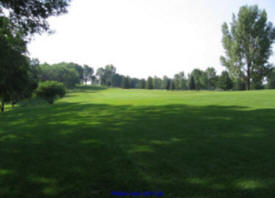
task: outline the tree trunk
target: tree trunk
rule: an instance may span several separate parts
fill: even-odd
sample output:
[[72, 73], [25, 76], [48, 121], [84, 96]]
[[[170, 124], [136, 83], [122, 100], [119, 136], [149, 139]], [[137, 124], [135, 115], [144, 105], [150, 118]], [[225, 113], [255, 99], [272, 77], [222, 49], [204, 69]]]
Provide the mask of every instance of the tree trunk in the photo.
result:
[[1, 112], [4, 112], [4, 102], [2, 100], [1, 105]]
[[250, 90], [250, 83], [251, 75], [250, 68], [251, 70], [251, 65], [252, 64], [248, 63], [247, 68], [247, 90]]

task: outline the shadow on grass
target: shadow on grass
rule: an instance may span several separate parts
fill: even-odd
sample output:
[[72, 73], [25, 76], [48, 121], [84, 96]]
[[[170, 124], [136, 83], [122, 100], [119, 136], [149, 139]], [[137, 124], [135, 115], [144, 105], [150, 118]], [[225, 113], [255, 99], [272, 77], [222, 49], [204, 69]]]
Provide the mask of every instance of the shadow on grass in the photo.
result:
[[77, 86], [73, 89], [67, 91], [72, 92], [77, 92], [81, 91], [82, 92], [89, 92], [98, 91], [105, 90], [108, 88], [106, 87], [91, 85], [79, 85], [81, 86]]
[[181, 105], [155, 106], [115, 106], [100, 104], [59, 103], [52, 106], [48, 105], [28, 109], [20, 108], [14, 111], [6, 112], [0, 115], [0, 197], [56, 197], [60, 198], [77, 197], [110, 197], [110, 191], [140, 192], [145, 191], [162, 191], [166, 197], [177, 198], [183, 197], [194, 198], [202, 197], [206, 198], [219, 197], [237, 198], [242, 197], [273, 197], [275, 193], [275, 166], [274, 121], [275, 109], [249, 110], [245, 107], [237, 106], [205, 106], [201, 107]]

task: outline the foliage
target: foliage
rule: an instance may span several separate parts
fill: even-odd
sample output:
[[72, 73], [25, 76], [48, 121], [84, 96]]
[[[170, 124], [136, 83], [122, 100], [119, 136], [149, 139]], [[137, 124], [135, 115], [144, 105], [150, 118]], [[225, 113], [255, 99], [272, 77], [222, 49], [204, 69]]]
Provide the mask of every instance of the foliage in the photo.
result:
[[225, 90], [229, 90], [233, 88], [233, 82], [229, 76], [229, 73], [227, 71], [223, 71], [221, 75], [218, 80], [217, 85], [220, 88]]
[[37, 96], [42, 98], [46, 100], [48, 103], [53, 104], [55, 99], [57, 99], [59, 96], [60, 98], [64, 97], [66, 92], [64, 87], [63, 83], [62, 83], [55, 81], [46, 81], [44, 82], [40, 82], [38, 87], [36, 91]]
[[240, 8], [237, 18], [233, 13], [232, 23], [230, 23], [230, 29], [225, 22], [222, 27], [223, 38], [222, 42], [225, 49], [226, 55], [221, 57], [221, 61], [224, 66], [227, 67], [231, 74], [235, 78], [243, 78], [246, 82], [246, 86], [248, 90], [251, 88], [251, 83], [253, 80], [254, 84], [259, 84], [262, 80], [268, 74], [270, 67], [268, 60], [272, 52], [272, 44], [275, 38], [275, 29], [272, 24], [273, 23], [267, 21], [267, 15], [265, 10], [261, 10], [256, 6], [244, 6]]
[[216, 87], [216, 85], [218, 77], [217, 77], [215, 68], [211, 67], [208, 67], [205, 72], [207, 79], [207, 89], [210, 90], [214, 90]]
[[169, 90], [175, 90], [176, 88], [174, 80], [172, 80], [171, 79], [170, 84]]
[[180, 72], [180, 73], [174, 75], [174, 79], [175, 89], [179, 89], [183, 90], [187, 89], [187, 79], [186, 81], [184, 72]]
[[128, 76], [124, 77], [126, 76], [123, 76], [122, 79], [121, 87], [125, 89], [127, 89], [131, 88], [131, 86], [130, 77]]
[[138, 84], [138, 88], [141, 89], [145, 89], [146, 87], [146, 80], [144, 79], [140, 79], [142, 80], [139, 80]]
[[275, 89], [275, 69], [273, 69], [269, 74], [267, 79], [268, 81], [268, 88], [271, 89]]
[[30, 62], [27, 56], [25, 55], [27, 50], [26, 47], [26, 43], [21, 33], [22, 32], [14, 32], [10, 23], [8, 19], [4, 17], [0, 17], [0, 65], [0, 91], [1, 111], [4, 111], [4, 104], [7, 102], [11, 102], [15, 104], [17, 100], [27, 97], [31, 96], [32, 90], [35, 89], [37, 82], [36, 82], [30, 67]]
[[117, 73], [113, 75], [112, 80], [112, 86], [115, 87], [121, 87], [122, 85], [123, 76], [119, 74], [118, 75]]
[[130, 88], [138, 88], [139, 79], [135, 78], [131, 78], [129, 77], [130, 84]]
[[42, 81], [55, 81], [62, 82], [65, 86], [67, 88], [73, 88], [78, 84], [83, 81], [84, 73], [84, 72], [81, 66], [77, 64], [73, 63], [67, 63], [61, 62], [63, 63], [53, 64], [54, 65], [44, 64], [40, 65], [39, 74], [39, 80]]
[[191, 77], [192, 75], [194, 80], [195, 86], [195, 88], [196, 90], [205, 89], [207, 88], [207, 77], [205, 72], [199, 69], [194, 69], [191, 73]]
[[161, 89], [162, 83], [162, 79], [156, 76], [154, 76], [153, 81], [153, 85], [154, 89]]
[[49, 25], [46, 19], [52, 16], [56, 16], [66, 12], [66, 9], [70, 1], [71, 0], [21, 0], [0, 0], [0, 15], [4, 16], [3, 8], [5, 8], [8, 13], [9, 18], [12, 24], [17, 30], [20, 29], [24, 35], [31, 34], [38, 32], [38, 33], [49, 30]]
[[84, 65], [83, 72], [83, 78], [84, 84], [87, 84], [88, 81], [92, 81], [93, 74], [94, 72], [93, 68], [88, 66], [89, 65]]
[[164, 76], [162, 80], [162, 89], [164, 89], [168, 90], [170, 86], [170, 81], [169, 77], [165, 76]]
[[112, 84], [113, 80], [112, 79], [113, 77], [116, 73], [116, 68], [112, 65], [106, 65], [105, 68], [99, 67], [96, 73], [96, 74], [99, 78], [100, 84], [106, 86], [113, 86]]
[[195, 90], [196, 88], [195, 83], [194, 76], [191, 75], [189, 83], [189, 89], [191, 90]]
[[146, 84], [146, 88], [149, 89], [154, 89], [153, 84], [153, 78], [152, 77], [148, 77]]

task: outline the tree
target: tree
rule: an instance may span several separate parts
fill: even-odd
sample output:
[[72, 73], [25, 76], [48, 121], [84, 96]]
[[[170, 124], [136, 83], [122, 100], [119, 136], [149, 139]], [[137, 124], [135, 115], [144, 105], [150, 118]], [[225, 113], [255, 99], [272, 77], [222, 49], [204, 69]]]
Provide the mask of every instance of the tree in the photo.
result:
[[268, 83], [269, 84], [267, 84], [269, 89], [275, 89], [275, 69], [273, 69], [269, 74], [267, 79]]
[[138, 84], [139, 80], [136, 78], [130, 78], [130, 88], [138, 88]]
[[229, 73], [227, 71], [223, 71], [220, 77], [219, 78], [217, 83], [218, 87], [225, 90], [229, 90], [233, 88], [233, 82], [229, 76]]
[[217, 78], [216, 73], [216, 72], [215, 68], [211, 67], [208, 67], [205, 72], [207, 77], [207, 89], [215, 89], [216, 85]]
[[237, 78], [233, 79], [235, 78], [231, 79], [233, 80], [233, 88], [236, 90], [246, 90], [246, 83], [244, 78], [239, 78], [235, 79]]
[[113, 77], [116, 73], [116, 68], [112, 65], [106, 65], [105, 68], [98, 68], [97, 72], [96, 73], [96, 74], [99, 78], [101, 86], [102, 85], [109, 86], [113, 86], [112, 83], [113, 82], [112, 79]]
[[54, 65], [44, 64], [40, 65], [39, 76], [39, 80], [42, 81], [55, 81], [62, 82], [65, 86], [67, 88], [73, 88], [83, 80], [83, 73], [84, 73], [81, 66], [77, 64], [73, 63], [67, 63], [61, 62], [63, 63], [53, 64]]
[[206, 89], [207, 87], [207, 77], [205, 72], [199, 69], [194, 69], [191, 74], [191, 76], [193, 76], [194, 81], [195, 85], [195, 89], [199, 90], [202, 89]]
[[57, 16], [63, 13], [65, 13], [68, 11], [66, 9], [69, 4], [70, 0], [13, 0], [0, 0], [0, 16], [6, 15], [3, 11], [3, 7], [7, 12], [13, 27], [18, 30], [19, 28], [24, 35], [31, 34], [38, 32], [39, 33], [43, 31], [49, 31], [49, 25], [46, 19], [52, 16]]
[[166, 76], [164, 76], [162, 80], [162, 89], [169, 89], [170, 85], [170, 82], [168, 77]]
[[98, 80], [94, 74], [91, 78], [91, 84], [98, 84]]
[[252, 82], [256, 83], [261, 80], [268, 74], [270, 67], [268, 62], [269, 58], [272, 53], [272, 44], [275, 38], [275, 29], [272, 24], [273, 23], [267, 21], [267, 14], [265, 10], [261, 10], [256, 6], [244, 6], [240, 8], [237, 18], [233, 13], [232, 22], [229, 29], [227, 23], [224, 23], [222, 27], [223, 38], [222, 42], [225, 50], [225, 57], [221, 55], [221, 61], [224, 66], [227, 67], [231, 74], [235, 78], [241, 78], [243, 77], [246, 82], [246, 86], [247, 90], [250, 90]]
[[84, 65], [83, 70], [83, 80], [86, 85], [87, 83], [87, 82], [92, 80], [92, 77], [94, 72], [93, 68], [88, 66], [89, 65]]
[[169, 78], [166, 79], [166, 84], [165, 85], [166, 87], [165, 88], [166, 90], [170, 90], [171, 86], [171, 81], [173, 81]]
[[0, 83], [1, 91], [0, 89], [1, 111], [4, 111], [4, 106], [5, 102], [13, 101], [25, 95], [31, 95], [31, 89], [34, 84], [30, 70], [27, 55], [26, 57], [27, 49], [26, 44], [29, 39], [27, 37], [35, 33], [38, 33], [49, 30], [49, 26], [47, 22], [48, 17], [61, 14], [65, 12], [68, 5], [69, 0], [57, 0], [59, 1], [51, 0], [26, 0], [22, 1], [14, 0], [0, 0], [0, 67]]
[[[64, 62], [59, 64], [63, 65], [61, 64], [63, 64], [65, 68], [66, 67], [72, 69], [76, 71], [78, 76], [77, 79], [78, 77], [78, 83], [80, 83], [84, 81], [84, 70], [82, 66], [78, 64], [74, 63], [70, 62], [72, 63], [68, 63]], [[91, 80], [91, 75], [90, 78], [89, 80]], [[92, 69], [93, 71], [93, 68]]]
[[14, 32], [11, 25], [9, 21], [6, 17], [0, 17], [0, 63], [0, 90], [1, 110], [3, 113], [5, 103], [10, 101], [14, 102], [18, 99], [23, 97], [28, 92], [31, 90], [32, 83], [29, 77], [31, 75], [29, 65], [29, 60], [25, 55], [27, 50], [26, 47], [26, 43], [23, 38], [21, 32]]
[[154, 89], [161, 89], [161, 86], [162, 82], [161, 78], [160, 78], [156, 76], [154, 76], [153, 81], [153, 85]]
[[99, 84], [101, 85], [105, 85], [106, 83], [105, 69], [101, 67], [97, 69], [96, 75], [98, 76], [99, 80]]
[[175, 90], [176, 88], [174, 80], [172, 80], [171, 79], [170, 84], [169, 90]]
[[112, 86], [115, 87], [121, 87], [122, 82], [123, 78], [121, 75], [117, 74], [115, 74], [112, 79]]
[[196, 89], [195, 85], [195, 81], [193, 76], [191, 75], [189, 83], [189, 89], [191, 90], [195, 90]]
[[186, 81], [184, 72], [180, 72], [180, 73], [174, 75], [175, 90], [176, 89], [180, 89], [184, 90], [182, 89], [187, 89]]
[[152, 77], [148, 77], [146, 85], [147, 90], [148, 89], [154, 89], [153, 84], [153, 78]]
[[128, 89], [130, 88], [130, 77], [126, 76], [128, 77], [123, 76], [122, 79], [121, 88]]
[[55, 81], [46, 81], [44, 82], [40, 82], [38, 87], [36, 91], [37, 96], [42, 98], [46, 100], [49, 104], [53, 104], [55, 99], [59, 97], [64, 97], [66, 92], [64, 87], [63, 83], [62, 83]]
[[116, 68], [112, 65], [106, 65], [104, 69], [105, 83], [106, 83], [105, 85], [109, 86], [113, 86], [112, 83], [112, 79], [116, 72]]
[[138, 84], [138, 88], [141, 89], [145, 89], [146, 87], [146, 80], [144, 79], [140, 79], [142, 80], [139, 80]]

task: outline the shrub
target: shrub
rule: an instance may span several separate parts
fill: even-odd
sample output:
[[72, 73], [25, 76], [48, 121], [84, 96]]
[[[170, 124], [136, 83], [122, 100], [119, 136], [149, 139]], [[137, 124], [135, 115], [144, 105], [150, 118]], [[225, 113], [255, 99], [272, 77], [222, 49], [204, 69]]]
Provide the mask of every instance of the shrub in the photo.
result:
[[38, 87], [36, 91], [36, 95], [46, 100], [48, 103], [53, 104], [54, 100], [58, 98], [59, 97], [64, 97], [66, 92], [64, 87], [63, 83], [58, 82], [54, 81], [43, 81], [45, 82], [40, 82]]

